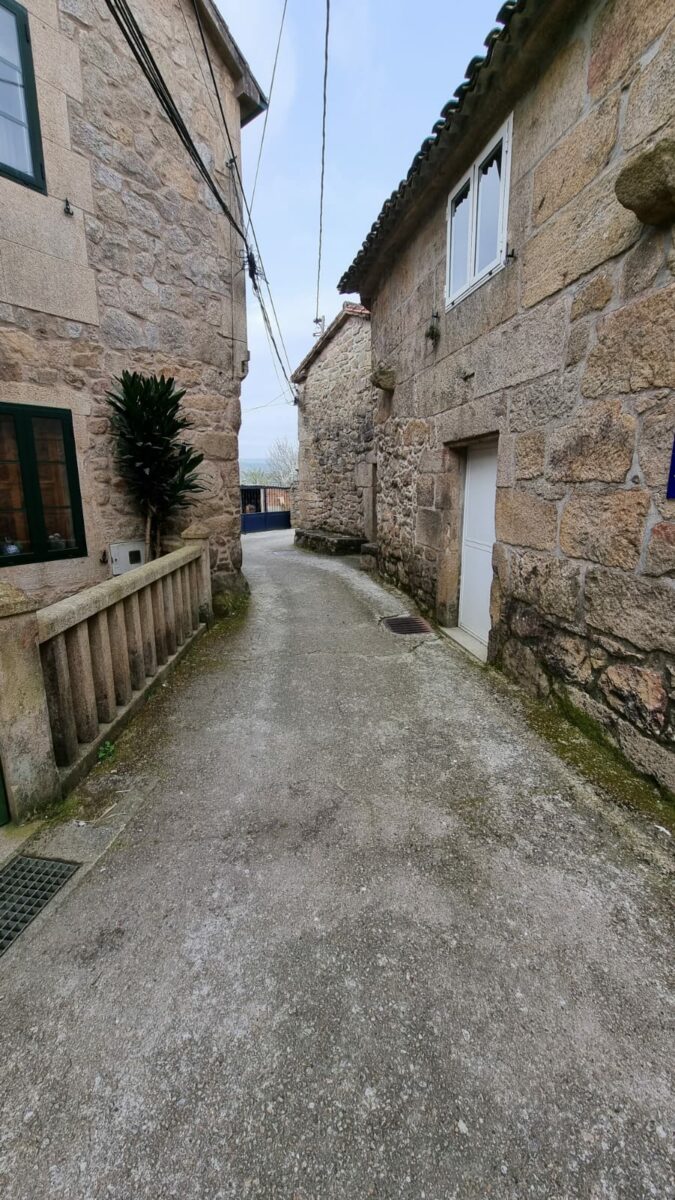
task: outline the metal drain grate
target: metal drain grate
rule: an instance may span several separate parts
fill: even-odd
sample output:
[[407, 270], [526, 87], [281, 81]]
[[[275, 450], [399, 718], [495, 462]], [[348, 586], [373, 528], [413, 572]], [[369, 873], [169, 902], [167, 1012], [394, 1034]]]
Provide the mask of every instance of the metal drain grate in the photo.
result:
[[396, 634], [402, 635], [429, 634], [433, 632], [432, 628], [423, 618], [412, 615], [385, 618], [382, 622], [387, 629]]
[[79, 867], [78, 863], [24, 856], [20, 855], [11, 860], [0, 872], [0, 957]]

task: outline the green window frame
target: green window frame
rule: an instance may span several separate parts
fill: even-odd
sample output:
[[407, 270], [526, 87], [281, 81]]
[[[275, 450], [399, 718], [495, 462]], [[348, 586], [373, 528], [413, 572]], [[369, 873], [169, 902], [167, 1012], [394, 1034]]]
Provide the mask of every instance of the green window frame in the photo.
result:
[[[11, 162], [5, 161], [0, 150], [0, 174], [41, 192], [46, 193], [46, 179], [33, 62], [28, 11], [14, 0], [0, 0], [0, 8], [14, 20], [17, 38], [19, 62], [12, 62], [0, 54], [0, 122], [26, 129], [31, 162], [31, 171], [21, 169]], [[13, 87], [19, 95], [23, 92], [23, 115], [20, 101], [12, 105], [11, 99]], [[3, 140], [0, 135], [0, 148]]]
[[[87, 556], [87, 551], [72, 416], [71, 411], [45, 406], [16, 405], [2, 402], [0, 406], [0, 569], [17, 565]], [[48, 433], [45, 422], [55, 422]]]

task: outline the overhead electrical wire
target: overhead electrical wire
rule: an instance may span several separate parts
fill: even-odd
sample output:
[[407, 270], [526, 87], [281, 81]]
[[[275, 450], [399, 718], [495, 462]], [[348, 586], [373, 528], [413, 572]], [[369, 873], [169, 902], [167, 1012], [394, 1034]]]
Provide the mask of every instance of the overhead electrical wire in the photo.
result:
[[[232, 227], [242, 240], [244, 247], [246, 264], [256, 296], [260, 304], [265, 326], [292, 395], [292, 385], [273, 333], [259, 284], [257, 264], [240, 221], [236, 219], [198, 150], [165, 81], [149, 46], [126, 0], [106, 0], [106, 4], [122, 33], [133, 55], [149, 83], [170, 123], [176, 132], [201, 176]], [[206, 42], [197, 5], [194, 0], [198, 23], [235, 168], [239, 180], [242, 199], [246, 204], [235, 155]], [[281, 340], [281, 331], [268, 284], [269, 294]], [[257, 239], [252, 228], [254, 242], [261, 262]], [[284, 346], [289, 371], [290, 361]]]
[[133, 54], [160, 102], [165, 114], [176, 131], [202, 177], [217, 201], [228, 221], [246, 244], [246, 237], [244, 231], [236, 220], [201, 156], [177, 107], [148, 45], [126, 0], [106, 0], [107, 6], [121, 30]]
[[326, 141], [327, 93], [329, 54], [330, 6], [330, 0], [326, 0], [326, 12], [324, 54], [322, 129], [320, 184], [319, 221], [318, 260], [317, 269], [316, 308], [315, 323], [319, 323], [321, 265], [322, 259], [323, 229], [324, 193], [325, 171]]
[[249, 225], [247, 225], [247, 231], [250, 224], [252, 210], [254, 203], [260, 167], [271, 105], [282, 37], [288, 1], [284, 0], [270, 84], [268, 95], [268, 104], [266, 109], [256, 165], [249, 209]]
[[[250, 278], [261, 307], [264, 321], [269, 333], [274, 351], [279, 361], [292, 396], [293, 394], [290, 376], [292, 368], [269, 284], [265, 274], [260, 248], [252, 219], [250, 206], [246, 198], [236, 153], [224, 109], [221, 96], [205, 34], [198, 0], [192, 0], [194, 10], [207, 63], [230, 150], [232, 165], [238, 181], [242, 205], [246, 213], [260, 268], [259, 273], [255, 268], [255, 261], [247, 244], [247, 256]], [[283, 363], [265, 306], [260, 287], [259, 276], [266, 285], [270, 304], [287, 364]]]

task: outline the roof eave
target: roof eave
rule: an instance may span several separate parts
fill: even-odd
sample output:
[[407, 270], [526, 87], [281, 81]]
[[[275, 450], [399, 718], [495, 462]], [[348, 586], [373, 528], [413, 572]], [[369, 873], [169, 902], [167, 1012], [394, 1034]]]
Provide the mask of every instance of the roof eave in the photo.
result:
[[472, 59], [467, 69], [467, 78], [444, 109], [442, 116], [414, 159], [406, 177], [387, 200], [355, 259], [338, 284], [339, 293], [359, 293], [367, 304], [376, 293], [378, 282], [396, 254], [415, 232], [419, 224], [444, 197], [483, 143], [488, 140], [514, 106], [545, 68], [555, 51], [555, 39], [561, 29], [588, 0], [512, 0], [499, 11], [498, 20], [504, 22], [503, 28], [491, 31], [486, 40], [487, 53], [484, 59]]
[[307, 376], [309, 368], [330, 342], [341, 327], [350, 319], [370, 320], [370, 313], [366, 311], [355, 311], [355, 307], [346, 302], [325, 330], [316, 340], [310, 350], [292, 374], [291, 381], [296, 384], [304, 382]]
[[231, 34], [227, 24], [217, 8], [213, 0], [198, 0], [199, 5], [207, 27], [235, 83], [235, 95], [239, 102], [242, 128], [267, 108], [267, 98], [258, 84], [245, 58]]

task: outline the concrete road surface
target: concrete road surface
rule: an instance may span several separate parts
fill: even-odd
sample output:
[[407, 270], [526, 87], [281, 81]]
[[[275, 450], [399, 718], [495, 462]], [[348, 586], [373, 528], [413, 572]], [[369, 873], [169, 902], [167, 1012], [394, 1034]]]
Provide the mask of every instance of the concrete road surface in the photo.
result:
[[295, 551], [284, 533], [247, 538], [245, 568], [254, 592], [249, 614], [232, 632], [204, 637], [124, 738], [112, 769], [95, 772], [83, 793], [88, 820], [117, 800], [147, 795], [117, 842], [70, 892], [0, 960], [0, 1194], [4, 1200], [218, 1200], [222, 1198], [499, 1200], [620, 1200], [673, 1197], [668, 968], [673, 960], [663, 833], [597, 796], [530, 728], [510, 687], [439, 638], [396, 638], [378, 623], [407, 605], [349, 564]]

